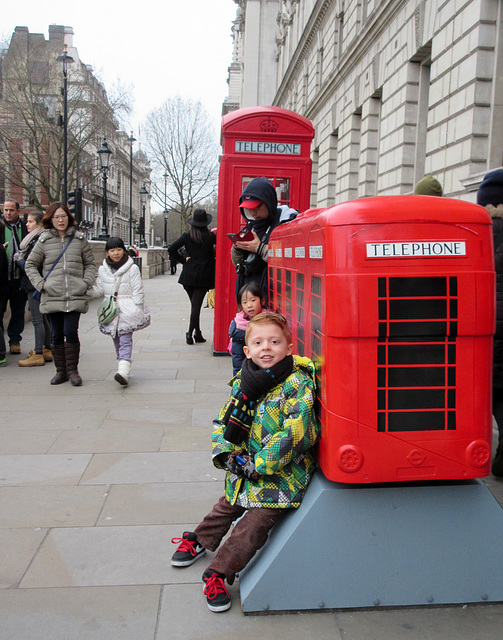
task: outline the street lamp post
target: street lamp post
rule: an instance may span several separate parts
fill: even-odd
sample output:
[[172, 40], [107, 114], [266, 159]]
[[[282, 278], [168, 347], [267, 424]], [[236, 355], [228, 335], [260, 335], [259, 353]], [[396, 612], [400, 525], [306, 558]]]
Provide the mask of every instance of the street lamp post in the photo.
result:
[[168, 220], [167, 199], [167, 180], [169, 176], [167, 172], [165, 172], [163, 177], [165, 182], [164, 197], [164, 242], [163, 247], [166, 248], [168, 247], [167, 238], [167, 224]]
[[129, 244], [133, 246], [133, 239], [134, 241], [133, 232], [133, 209], [132, 204], [133, 200], [133, 196], [132, 192], [133, 188], [133, 144], [136, 140], [133, 136], [133, 131], [127, 141], [130, 143], [130, 177], [129, 210]]
[[63, 194], [61, 200], [65, 203], [67, 202], [68, 186], [68, 102], [67, 81], [68, 65], [74, 62], [74, 60], [67, 52], [67, 46], [66, 43], [63, 47], [63, 53], [56, 60], [62, 64], [63, 76], [63, 87], [62, 91], [63, 97]]
[[140, 238], [140, 248], [146, 248], [147, 244], [145, 240], [145, 215], [148, 192], [146, 188], [144, 183], [140, 191], [140, 198], [142, 206], [142, 219], [141, 228], [142, 234]]
[[102, 227], [99, 235], [99, 239], [108, 239], [107, 210], [107, 173], [109, 168], [110, 158], [112, 152], [107, 145], [106, 138], [103, 138], [102, 146], [100, 148], [97, 152], [100, 160], [100, 165], [103, 175], [103, 195], [102, 218]]

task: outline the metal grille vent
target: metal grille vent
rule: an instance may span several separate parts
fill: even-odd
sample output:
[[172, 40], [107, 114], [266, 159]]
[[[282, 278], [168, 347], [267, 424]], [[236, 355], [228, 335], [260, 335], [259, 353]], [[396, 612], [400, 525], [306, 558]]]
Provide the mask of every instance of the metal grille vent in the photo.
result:
[[385, 432], [443, 430], [454, 430], [456, 426], [456, 343], [458, 310], [457, 277], [380, 277], [378, 282], [379, 328], [377, 350], [378, 412], [377, 419], [378, 431]]

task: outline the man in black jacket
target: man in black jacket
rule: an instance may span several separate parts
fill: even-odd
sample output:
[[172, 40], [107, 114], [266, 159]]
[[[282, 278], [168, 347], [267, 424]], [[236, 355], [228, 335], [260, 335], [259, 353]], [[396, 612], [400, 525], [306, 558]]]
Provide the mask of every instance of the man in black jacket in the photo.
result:
[[[0, 307], [7, 295], [7, 277], [8, 265], [5, 250], [2, 243], [0, 243]], [[3, 322], [0, 322], [0, 367], [6, 366], [6, 350], [3, 327]], [[0, 220], [0, 233], [3, 232], [3, 224]]]
[[26, 302], [26, 293], [20, 289], [20, 285], [23, 273], [17, 268], [14, 258], [15, 253], [19, 251], [19, 246], [22, 240], [27, 234], [27, 228], [24, 222], [20, 217], [19, 202], [8, 198], [3, 204], [3, 220], [5, 227], [2, 232], [3, 236], [1, 240], [7, 255], [8, 280], [7, 287], [7, 294], [4, 299], [0, 301], [0, 321], [3, 327], [3, 320], [8, 301], [11, 309], [11, 316], [7, 330], [11, 353], [16, 354], [21, 353], [20, 344], [24, 327], [24, 321]]
[[273, 229], [283, 222], [294, 217], [298, 212], [284, 205], [278, 208], [276, 190], [268, 179], [264, 177], [257, 177], [250, 181], [244, 189], [239, 200], [241, 214], [247, 224], [247, 228], [253, 232], [253, 240], [245, 242], [239, 241], [234, 244], [231, 249], [231, 259], [237, 270], [236, 294], [244, 284], [251, 282], [257, 282], [261, 287], [265, 295], [266, 303], [268, 292], [267, 269], [268, 244], [270, 235]]

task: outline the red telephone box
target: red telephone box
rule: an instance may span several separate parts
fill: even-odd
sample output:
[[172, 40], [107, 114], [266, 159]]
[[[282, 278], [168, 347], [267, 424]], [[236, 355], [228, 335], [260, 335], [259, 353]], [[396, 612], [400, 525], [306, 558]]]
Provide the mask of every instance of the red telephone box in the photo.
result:
[[482, 478], [490, 472], [492, 429], [491, 407], [492, 339], [495, 323], [495, 281], [491, 219], [482, 207], [461, 201], [425, 196], [391, 196], [361, 199], [324, 209], [306, 211], [273, 231], [269, 243], [269, 273], [270, 303], [283, 311], [293, 329], [294, 352], [310, 357], [319, 364], [319, 389], [321, 432], [318, 460], [327, 479], [344, 483], [367, 483]]
[[239, 198], [244, 188], [254, 177], [267, 177], [276, 189], [279, 205], [285, 204], [302, 212], [309, 207], [311, 182], [311, 166], [310, 149], [315, 130], [312, 123], [304, 117], [285, 109], [274, 107], [251, 107], [235, 111], [223, 117], [221, 140], [223, 149], [219, 177], [217, 229], [214, 340], [214, 355], [227, 353], [229, 325], [237, 310], [235, 291], [236, 273], [230, 258], [231, 243], [226, 233], [236, 233], [244, 226], [239, 207]]

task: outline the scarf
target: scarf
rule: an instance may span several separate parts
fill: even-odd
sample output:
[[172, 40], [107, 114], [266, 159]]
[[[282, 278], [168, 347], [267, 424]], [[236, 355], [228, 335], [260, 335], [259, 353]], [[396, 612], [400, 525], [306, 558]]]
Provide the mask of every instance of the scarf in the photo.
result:
[[106, 262], [112, 269], [116, 271], [122, 267], [128, 261], [129, 257], [129, 255], [125, 252], [123, 256], [120, 261], [116, 262], [112, 260], [108, 255], [106, 258]]
[[35, 239], [36, 239], [46, 230], [42, 226], [38, 226], [26, 236], [23, 239], [19, 245], [20, 251], [23, 255], [25, 258], [28, 252], [30, 243]]
[[248, 437], [255, 413], [257, 400], [286, 379], [292, 372], [294, 363], [292, 355], [286, 357], [275, 365], [267, 369], [262, 369], [250, 359], [245, 359], [242, 365], [240, 387], [237, 393], [232, 398], [222, 423], [226, 425], [223, 435], [226, 440], [234, 444], [241, 445]]
[[246, 398], [255, 401], [267, 392], [282, 382], [289, 376], [293, 369], [293, 356], [289, 355], [273, 366], [267, 369], [262, 369], [250, 359], [245, 359], [242, 366], [240, 389]]

